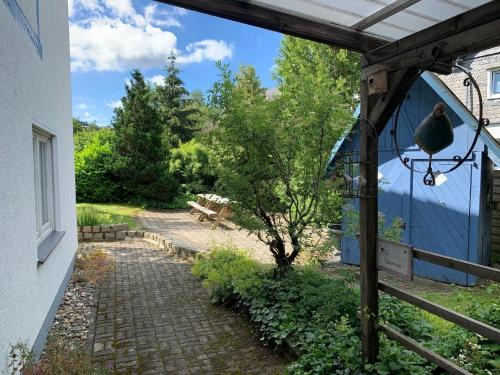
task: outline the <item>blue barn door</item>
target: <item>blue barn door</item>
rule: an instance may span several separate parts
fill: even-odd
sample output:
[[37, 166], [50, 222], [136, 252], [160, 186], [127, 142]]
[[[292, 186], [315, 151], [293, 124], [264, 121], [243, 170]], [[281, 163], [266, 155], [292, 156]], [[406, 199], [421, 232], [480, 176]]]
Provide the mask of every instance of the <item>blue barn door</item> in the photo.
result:
[[[431, 187], [424, 185], [423, 180], [423, 173], [415, 172], [411, 176], [409, 243], [417, 248], [469, 261], [470, 241], [470, 209], [473, 166], [471, 162], [466, 162], [460, 168], [446, 175], [446, 181]], [[466, 274], [415, 259], [414, 266], [415, 275], [446, 282], [467, 285], [469, 281]], [[433, 162], [434, 170], [444, 171], [449, 169], [456, 163], [444, 160]], [[423, 161], [413, 161], [414, 170], [425, 171], [427, 167], [427, 163]]]

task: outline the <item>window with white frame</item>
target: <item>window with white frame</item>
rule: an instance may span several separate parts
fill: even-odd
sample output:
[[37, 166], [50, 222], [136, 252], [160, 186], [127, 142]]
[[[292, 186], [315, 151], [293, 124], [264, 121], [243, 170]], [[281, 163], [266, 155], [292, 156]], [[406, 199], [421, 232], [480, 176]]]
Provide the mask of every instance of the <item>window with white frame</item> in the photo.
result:
[[36, 209], [36, 219], [38, 239], [38, 243], [42, 242], [47, 236], [55, 230], [54, 178], [53, 157], [53, 140], [51, 136], [37, 129], [33, 129], [33, 147], [34, 169], [34, 174]]
[[496, 68], [488, 71], [488, 98], [492, 99], [496, 98], [500, 98], [500, 68]]

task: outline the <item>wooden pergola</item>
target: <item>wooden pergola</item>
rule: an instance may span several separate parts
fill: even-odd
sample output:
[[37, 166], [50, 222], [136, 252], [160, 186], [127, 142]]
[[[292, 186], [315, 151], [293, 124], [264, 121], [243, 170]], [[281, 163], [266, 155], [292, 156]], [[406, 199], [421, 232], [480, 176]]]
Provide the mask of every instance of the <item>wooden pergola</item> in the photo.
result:
[[[360, 251], [361, 321], [363, 353], [367, 361], [374, 362], [379, 352], [378, 326], [378, 295], [379, 285], [377, 267], [378, 175], [378, 137], [396, 108], [405, 96], [419, 71], [423, 69], [444, 74], [451, 74], [452, 62], [459, 56], [500, 45], [500, 1], [479, 0], [235, 0], [157, 0], [162, 2], [232, 20], [362, 53], [361, 96], [361, 174], [367, 182], [362, 188], [360, 203]], [[400, 342], [453, 373], [468, 373], [434, 354], [423, 353], [410, 342], [400, 338]], [[478, 274], [482, 272], [491, 278], [498, 280], [499, 274], [484, 267], [451, 260], [446, 262], [459, 269]], [[497, 341], [500, 336], [500, 330], [487, 326], [490, 337]], [[385, 331], [392, 338], [397, 339], [397, 333]]]

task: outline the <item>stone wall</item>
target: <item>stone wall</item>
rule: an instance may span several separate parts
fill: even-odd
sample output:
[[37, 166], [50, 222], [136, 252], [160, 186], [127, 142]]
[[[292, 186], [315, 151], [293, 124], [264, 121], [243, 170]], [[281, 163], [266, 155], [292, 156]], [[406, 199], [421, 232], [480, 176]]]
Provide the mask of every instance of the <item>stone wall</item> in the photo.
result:
[[114, 225], [91, 226], [78, 226], [78, 241], [91, 241], [114, 240], [122, 240], [128, 237], [136, 237], [136, 231], [129, 231], [128, 224], [112, 224]]
[[202, 253], [205, 251], [186, 246], [174, 243], [174, 242], [158, 234], [150, 232], [142, 232], [142, 237], [148, 242], [152, 243], [156, 245], [161, 249], [165, 250], [170, 254], [178, 257], [187, 258], [194, 258], [198, 253]]
[[194, 258], [198, 253], [202, 253], [204, 251], [186, 246], [177, 244], [170, 240], [156, 233], [138, 230], [136, 231], [130, 231], [127, 224], [113, 224], [115, 225], [99, 226], [78, 226], [78, 237], [79, 241], [109, 241], [124, 240], [127, 238], [142, 238], [146, 241], [155, 244], [159, 248], [165, 250], [170, 254], [178, 257], [187, 258]]

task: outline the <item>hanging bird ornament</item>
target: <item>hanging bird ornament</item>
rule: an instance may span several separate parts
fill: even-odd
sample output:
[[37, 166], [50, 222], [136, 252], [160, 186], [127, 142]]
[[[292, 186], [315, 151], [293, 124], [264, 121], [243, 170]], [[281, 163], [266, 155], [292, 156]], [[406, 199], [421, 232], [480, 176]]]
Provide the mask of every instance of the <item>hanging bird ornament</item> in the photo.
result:
[[425, 117], [416, 130], [414, 136], [414, 141], [424, 151], [428, 154], [431, 155], [435, 154], [443, 150], [452, 144], [454, 140], [454, 135], [451, 120], [445, 112], [445, 104], [441, 102], [434, 106], [432, 113]]
[[[472, 75], [470, 71], [455, 62], [452, 67], [463, 73], [467, 76], [463, 82], [464, 87], [472, 87], [477, 94], [478, 102], [478, 116], [477, 125], [474, 137], [467, 152], [464, 156], [456, 155], [452, 157], [453, 164], [448, 170], [440, 171], [434, 171], [432, 165], [434, 155], [445, 149], [453, 143], [454, 137], [452, 122], [445, 112], [445, 103], [439, 102], [435, 105], [432, 112], [426, 116], [417, 128], [414, 134], [414, 141], [423, 151], [429, 155], [427, 170], [423, 177], [424, 184], [431, 187], [436, 185], [436, 178], [443, 180], [445, 174], [452, 172], [461, 166], [464, 162], [468, 160], [473, 151], [475, 146], [484, 127], [489, 124], [489, 120], [483, 117], [483, 102], [481, 92], [479, 86]], [[405, 100], [401, 100], [397, 108], [391, 133], [398, 157], [404, 166], [411, 171], [415, 171], [411, 159], [407, 156], [401, 154], [398, 141], [398, 121], [402, 106]], [[424, 73], [425, 69], [421, 68], [414, 79], [413, 83]], [[407, 100], [411, 97], [407, 96]]]

